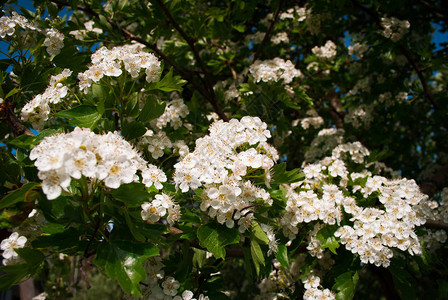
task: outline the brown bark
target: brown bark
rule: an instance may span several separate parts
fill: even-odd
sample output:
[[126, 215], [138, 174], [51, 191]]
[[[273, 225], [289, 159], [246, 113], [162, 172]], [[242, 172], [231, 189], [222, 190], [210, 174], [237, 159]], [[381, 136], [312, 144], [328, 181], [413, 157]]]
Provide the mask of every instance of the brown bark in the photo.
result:
[[36, 297], [36, 292], [34, 286], [34, 282], [32, 278], [30, 278], [20, 284], [19, 286], [20, 292], [20, 300], [31, 300], [35, 295]]

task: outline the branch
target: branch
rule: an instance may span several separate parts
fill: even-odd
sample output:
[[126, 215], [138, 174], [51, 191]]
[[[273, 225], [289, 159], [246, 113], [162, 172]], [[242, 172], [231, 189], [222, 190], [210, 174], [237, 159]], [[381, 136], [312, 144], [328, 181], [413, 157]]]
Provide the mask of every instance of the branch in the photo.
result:
[[437, 17], [440, 19], [446, 21], [444, 22], [448, 22], [448, 10], [446, 10], [439, 6], [440, 7], [431, 4], [424, 0], [419, 0], [420, 3], [432, 10], [431, 12]]
[[410, 55], [407, 51], [403, 46], [399, 47], [400, 52], [404, 55], [415, 71], [416, 72], [419, 79], [423, 88], [423, 90], [425, 94], [431, 103], [434, 109], [438, 109], [439, 108], [437, 104], [435, 102], [433, 98], [432, 94], [428, 88], [427, 83], [423, 75], [421, 70], [419, 69], [414, 61]]
[[273, 19], [267, 31], [264, 36], [264, 37], [253, 58], [253, 62], [255, 62], [258, 58], [262, 51], [269, 37], [274, 25], [276, 22], [278, 18], [279, 13], [283, 4], [284, 0], [280, 0], [276, 10], [274, 14]]
[[431, 229], [442, 229], [448, 232], [448, 223], [440, 222], [442, 221], [432, 220], [426, 220], [426, 222], [424, 225], [426, 228]]
[[333, 117], [335, 120], [335, 124], [337, 128], [342, 129], [344, 128], [344, 117], [345, 115], [343, 111], [343, 107], [341, 103], [337, 94], [334, 89], [332, 89], [329, 94], [329, 102], [332, 108], [330, 111], [330, 113]]
[[446, 184], [448, 180], [448, 163], [447, 163], [440, 168], [430, 179], [420, 184], [421, 191], [426, 194], [430, 197], [432, 197], [434, 193], [438, 190], [441, 190]]
[[16, 115], [10, 102], [6, 101], [0, 105], [0, 112], [4, 115], [1, 119], [5, 119], [10, 130], [13, 134], [14, 136], [18, 136], [24, 134], [31, 135], [29, 136], [34, 136], [35, 134], [27, 127], [23, 124], [21, 122]]

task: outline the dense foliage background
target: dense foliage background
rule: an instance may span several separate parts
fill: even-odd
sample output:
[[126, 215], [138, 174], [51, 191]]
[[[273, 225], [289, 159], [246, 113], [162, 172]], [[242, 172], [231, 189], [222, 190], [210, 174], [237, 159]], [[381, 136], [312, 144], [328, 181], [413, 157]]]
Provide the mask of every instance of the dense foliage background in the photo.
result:
[[1, 246], [3, 261], [0, 287], [5, 290], [19, 284], [41, 299], [90, 299], [94, 297], [158, 299], [380, 299], [444, 299], [448, 293], [447, 253], [448, 201], [447, 43], [435, 43], [433, 35], [446, 36], [448, 13], [442, 1], [408, 0], [225, 1], [39, 0], [33, 2], [34, 9], [17, 6], [17, 1], [4, 1], [0, 21], [0, 34], [5, 50], [0, 61], [0, 134]]

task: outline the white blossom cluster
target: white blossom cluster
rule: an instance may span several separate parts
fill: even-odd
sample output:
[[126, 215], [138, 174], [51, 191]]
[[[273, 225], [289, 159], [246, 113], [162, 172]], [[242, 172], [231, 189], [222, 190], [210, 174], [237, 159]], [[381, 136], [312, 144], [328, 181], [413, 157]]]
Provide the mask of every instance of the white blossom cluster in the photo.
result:
[[399, 41], [408, 31], [410, 27], [410, 25], [409, 21], [405, 20], [400, 20], [394, 17], [382, 17], [381, 20], [381, 25], [383, 29], [381, 33], [385, 37], [390, 39], [395, 42]]
[[[445, 223], [448, 223], [448, 189], [447, 187], [442, 190], [440, 194], [440, 201], [428, 201], [428, 203], [424, 203], [421, 206], [424, 215], [427, 218]], [[421, 237], [422, 241], [426, 242], [426, 248], [430, 250], [434, 251], [440, 248], [447, 241], [448, 237], [446, 231], [442, 229], [437, 230], [433, 229], [427, 229], [427, 234]]]
[[5, 15], [0, 18], [0, 36], [3, 40], [6, 36], [11, 36], [14, 34], [16, 26], [18, 26], [23, 29], [36, 30], [37, 30], [37, 28], [35, 24], [29, 22], [25, 17], [20, 15], [16, 12], [12, 12], [12, 15], [10, 16]]
[[279, 18], [280, 20], [291, 19], [297, 19], [298, 22], [306, 21], [307, 15], [311, 14], [311, 9], [304, 7], [295, 6], [294, 8], [289, 8], [287, 11], [280, 14]]
[[[173, 276], [165, 276], [165, 273], [163, 269], [164, 266], [161, 258], [158, 256], [149, 258], [143, 265], [144, 265], [147, 276], [145, 283], [142, 288], [143, 299], [160, 300], [209, 300], [209, 297], [202, 294], [200, 294], [198, 298], [194, 298], [194, 293], [189, 290], [185, 290], [181, 293], [179, 292], [180, 284]], [[138, 298], [133, 298], [129, 295], [125, 295], [125, 299], [131, 300]]]
[[331, 300], [335, 299], [335, 295], [334, 294], [331, 290], [327, 289], [323, 289], [323, 288], [320, 283], [320, 277], [314, 275], [314, 274], [310, 273], [304, 278], [302, 280], [305, 290], [303, 297], [304, 300]]
[[68, 69], [64, 69], [61, 73], [57, 75], [51, 76], [49, 85], [43, 93], [37, 95], [22, 108], [21, 115], [21, 119], [24, 121], [29, 121], [35, 129], [39, 130], [43, 129], [44, 125], [48, 118], [50, 111], [50, 104], [55, 104], [60, 103], [61, 99], [65, 98], [68, 92], [68, 87], [61, 84], [73, 73]]
[[294, 283], [289, 276], [286, 275], [283, 271], [281, 266], [279, 262], [274, 258], [273, 263], [274, 267], [268, 277], [262, 279], [258, 286], [260, 294], [255, 296], [254, 300], [261, 300], [284, 299], [288, 299], [288, 293], [293, 293], [295, 288], [294, 287]]
[[181, 118], [185, 118], [189, 114], [189, 110], [187, 106], [177, 93], [173, 93], [171, 96], [171, 100], [166, 103], [166, 107], [164, 113], [159, 117], [153, 121], [154, 125], [153, 127], [158, 129], [162, 129], [168, 125], [168, 122], [175, 130], [182, 126], [183, 122]]
[[103, 30], [99, 28], [94, 27], [94, 23], [95, 24], [93, 20], [91, 20], [84, 23], [84, 25], [85, 29], [70, 31], [69, 34], [73, 35], [76, 39], [81, 40], [83, 40], [85, 36], [86, 37], [89, 32], [93, 32], [98, 34], [102, 34], [103, 32]]
[[312, 49], [312, 51], [318, 58], [323, 59], [333, 60], [335, 57], [337, 53], [336, 46], [336, 44], [330, 40], [328, 40], [325, 44], [325, 45], [320, 47], [316, 46]]
[[0, 248], [3, 252], [2, 255], [4, 259], [3, 260], [3, 265], [8, 265], [16, 262], [20, 259], [18, 255], [15, 251], [15, 249], [23, 248], [27, 242], [27, 238], [23, 236], [20, 236], [17, 232], [13, 232], [8, 238], [1, 241]]
[[134, 78], [138, 77], [142, 69], [145, 70], [147, 82], [155, 82], [158, 80], [161, 70], [160, 61], [151, 53], [144, 52], [139, 44], [133, 44], [131, 45], [118, 46], [109, 50], [105, 47], [98, 49], [91, 57], [92, 64], [87, 71], [78, 74], [80, 90], [87, 92], [86, 88], [90, 87], [93, 82], [97, 83], [105, 76], [119, 77], [123, 72], [122, 67]]
[[289, 39], [287, 33], [285, 32], [280, 32], [275, 35], [271, 37], [271, 42], [274, 44], [278, 44], [282, 43], [282, 42], [286, 44], [289, 43]]
[[360, 60], [369, 49], [369, 46], [365, 44], [362, 44], [358, 42], [348, 46], [349, 54], [349, 55], [353, 55], [357, 57]]
[[141, 215], [143, 220], [148, 220], [154, 223], [160, 220], [160, 218], [167, 216], [167, 221], [170, 226], [173, 226], [175, 222], [179, 220], [181, 215], [180, 212], [180, 206], [174, 202], [170, 196], [164, 193], [155, 195], [155, 199], [150, 202], [146, 202], [141, 205], [142, 210]]
[[271, 136], [266, 124], [257, 117], [244, 116], [241, 120], [233, 119], [227, 122], [221, 120], [213, 123], [209, 128], [210, 134], [197, 140], [195, 150], [184, 157], [175, 167], [174, 182], [184, 193], [190, 189], [195, 190], [203, 186], [201, 210], [206, 211], [212, 218], [216, 218], [218, 222], [232, 229], [237, 219], [240, 231], [244, 231], [251, 227], [253, 216], [246, 209], [258, 199], [262, 199], [267, 204], [272, 204], [269, 193], [262, 188], [256, 186], [243, 178], [253, 176], [265, 179], [265, 184], [269, 186], [270, 180], [269, 170], [278, 158], [277, 150], [266, 142]]
[[172, 148], [173, 145], [171, 141], [164, 131], [159, 131], [155, 134], [152, 130], [148, 130], [139, 140], [139, 144], [140, 149], [145, 147], [151, 154], [152, 158], [157, 159], [163, 156], [165, 148]]
[[399, 92], [394, 98], [393, 95], [392, 96], [391, 92], [386, 92], [379, 95], [378, 102], [380, 103], [384, 103], [387, 107], [394, 106], [394, 105], [404, 103], [405, 101], [408, 97], [408, 94], [409, 93], [401, 91], [403, 92]]
[[[318, 128], [322, 126], [324, 122], [323, 118], [319, 116], [315, 110], [308, 110], [306, 114], [309, 116], [300, 120], [300, 123], [303, 129], [309, 129], [310, 127], [311, 126], [315, 128]], [[294, 121], [293, 126], [296, 126], [295, 122]]]
[[327, 153], [343, 142], [343, 138], [344, 130], [342, 129], [327, 128], [319, 131], [319, 132], [316, 138], [314, 138], [308, 150], [305, 154], [305, 158], [306, 162], [312, 162], [327, 156]]
[[65, 134], [60, 134], [44, 138], [41, 143], [30, 151], [30, 160], [36, 160], [35, 165], [39, 171], [38, 176], [42, 181], [42, 188], [48, 199], [55, 199], [61, 194], [62, 189], [66, 190], [70, 184], [71, 178], [79, 179], [83, 176], [91, 179], [104, 181], [105, 187], [116, 189], [122, 184], [140, 180], [137, 171], [141, 170], [142, 182], [148, 187], [153, 185], [158, 189], [162, 188], [160, 182], [166, 182], [166, 177], [163, 171], [152, 165], [148, 165], [134, 148], [116, 132], [99, 135], [92, 132], [88, 129], [81, 129], [77, 127], [72, 132]]
[[15, 32], [17, 26], [24, 30], [24, 34], [20, 32], [16, 33], [27, 37], [29, 31], [35, 31], [45, 35], [46, 37], [43, 44], [47, 47], [46, 49], [49, 55], [54, 55], [59, 54], [64, 45], [63, 41], [64, 35], [57, 30], [53, 28], [47, 29], [40, 29], [37, 25], [33, 23], [28, 21], [25, 17], [20, 15], [13, 11], [11, 16], [2, 16], [0, 19], [0, 37], [4, 39], [7, 36], [12, 36]]
[[162, 129], [166, 127], [170, 124], [173, 129], [179, 129], [182, 125], [187, 126], [187, 123], [184, 124], [182, 118], [185, 118], [189, 113], [188, 107], [184, 103], [177, 93], [172, 93], [172, 100], [167, 103], [164, 113], [158, 118], [151, 122], [151, 125], [154, 131], [149, 129], [139, 140], [138, 144], [141, 149], [147, 149], [151, 154], [154, 159], [158, 159], [164, 155], [164, 149], [174, 147], [181, 157], [185, 156], [189, 151], [188, 147], [182, 139], [173, 143]]
[[365, 127], [369, 127], [371, 123], [373, 120], [373, 109], [374, 109], [373, 105], [360, 104], [359, 106], [349, 108], [347, 113], [344, 118], [344, 122], [352, 124], [354, 128], [359, 128], [364, 125]]
[[281, 78], [285, 84], [292, 82], [295, 77], [301, 77], [302, 73], [294, 67], [293, 63], [289, 60], [286, 61], [278, 57], [271, 60], [266, 60], [262, 61], [258, 60], [253, 63], [249, 68], [249, 72], [253, 75], [256, 82], [262, 81], [266, 82], [273, 81], [279, 81]]
[[260, 44], [262, 41], [266, 33], [264, 32], [258, 31], [252, 34], [246, 35], [245, 40], [247, 44]]
[[283, 268], [277, 260], [272, 261], [274, 268], [268, 277], [263, 279], [258, 286], [260, 293], [253, 299], [258, 300], [285, 299], [290, 299], [287, 294], [294, 293], [296, 283], [301, 281], [304, 287], [303, 299], [313, 299], [317, 300], [326, 299], [335, 299], [335, 293], [328, 289], [324, 289], [320, 283], [320, 276], [324, 276], [326, 272], [330, 269], [334, 262], [329, 255], [325, 255], [320, 259], [318, 261], [314, 268], [304, 275], [304, 270], [300, 268], [307, 266], [306, 257], [302, 252], [291, 265], [289, 270]]
[[47, 48], [47, 52], [51, 55], [58, 55], [63, 47], [64, 43], [63, 44], [64, 36], [64, 35], [55, 29], [53, 28], [49, 28], [51, 29], [46, 30], [46, 37], [43, 43]]
[[359, 79], [351, 90], [348, 91], [347, 95], [351, 96], [356, 95], [356, 94], [361, 92], [370, 93], [371, 89], [371, 85], [372, 83], [368, 76], [364, 78], [360, 79]]
[[49, 295], [45, 292], [41, 293], [33, 297], [31, 300], [46, 300], [48, 296]]
[[[365, 157], [369, 155], [369, 151], [358, 142], [340, 145], [333, 150], [332, 155], [318, 162], [304, 166], [303, 170], [306, 177], [304, 181], [292, 184], [288, 190], [286, 212], [281, 221], [285, 236], [293, 239], [298, 232], [297, 224], [315, 221], [330, 225], [340, 225], [343, 217], [342, 211], [351, 217], [345, 221], [353, 225], [346, 225], [339, 228], [334, 234], [349, 251], [359, 255], [363, 263], [370, 263], [379, 266], [387, 267], [390, 263], [390, 259], [393, 255], [392, 248], [397, 248], [403, 251], [407, 251], [412, 255], [421, 253], [421, 247], [418, 238], [414, 231], [415, 227], [424, 224], [426, 219], [422, 210], [418, 204], [427, 200], [427, 196], [421, 193], [417, 185], [413, 180], [401, 179], [390, 180], [380, 176], [374, 176], [367, 170], [355, 173], [350, 171], [345, 161], [351, 160], [353, 164], [365, 164]], [[317, 240], [310, 239], [310, 249], [318, 258], [320, 254], [315, 248], [319, 245]], [[374, 204], [367, 205], [373, 198]]]

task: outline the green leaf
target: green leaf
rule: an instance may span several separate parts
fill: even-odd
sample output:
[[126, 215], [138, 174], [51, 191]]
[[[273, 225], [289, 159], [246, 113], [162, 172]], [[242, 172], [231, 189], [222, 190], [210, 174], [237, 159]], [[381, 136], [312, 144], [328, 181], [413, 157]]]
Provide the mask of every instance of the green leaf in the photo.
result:
[[260, 265], [263, 266], [265, 265], [265, 259], [262, 251], [260, 246], [256, 240], [252, 239], [250, 244], [251, 254], [252, 260], [254, 264], [257, 276], [260, 274]]
[[42, 235], [38, 237], [31, 243], [34, 248], [43, 249], [53, 248], [59, 251], [68, 250], [66, 249], [71, 249], [79, 245], [79, 232], [75, 229], [71, 227], [63, 232], [46, 235]]
[[11, 206], [12, 205], [19, 202], [25, 201], [26, 196], [28, 192], [38, 185], [38, 183], [33, 182], [29, 182], [21, 187], [21, 188], [15, 190], [4, 197], [0, 200], [0, 209]]
[[140, 113], [138, 120], [142, 122], [149, 122], [161, 116], [164, 112], [166, 107], [166, 103], [164, 102], [160, 102], [156, 99], [151, 96], [146, 98], [146, 101], [143, 108]]
[[18, 255], [24, 260], [25, 260], [26, 264], [14, 264], [1, 267], [0, 266], [0, 270], [5, 273], [0, 278], [0, 290], [5, 290], [9, 289], [14, 285], [19, 284], [21, 281], [29, 276], [32, 276], [39, 268], [45, 257], [40, 251], [32, 249], [26, 248], [22, 248], [20, 249], [15, 249]]
[[182, 209], [181, 216], [181, 221], [184, 222], [190, 222], [194, 224], [201, 224], [202, 222], [202, 220], [199, 214], [193, 212], [188, 209]]
[[36, 136], [35, 137], [34, 143], [37, 144], [41, 141], [46, 137], [50, 136], [63, 132], [63, 130], [62, 128], [58, 129], [50, 129], [50, 128], [42, 131]]
[[41, 263], [44, 261], [45, 257], [43, 253], [41, 251], [33, 249], [27, 248], [19, 248], [21, 249], [16, 249], [14, 250], [22, 259], [26, 261], [28, 268], [29, 273], [34, 274], [37, 270]]
[[125, 111], [127, 115], [134, 118], [138, 116], [139, 112], [138, 99], [139, 97], [137, 92], [135, 92], [130, 95], [129, 95], [127, 99], [127, 103]]
[[122, 209], [124, 216], [125, 216], [126, 224], [133, 237], [138, 241], [143, 242], [145, 241], [145, 236], [137, 229], [128, 212], [124, 209]]
[[23, 149], [30, 150], [35, 143], [35, 136], [31, 136], [26, 134], [22, 134], [11, 141], [8, 143], [14, 147]]
[[335, 283], [332, 288], [334, 290], [339, 291], [336, 295], [336, 299], [339, 300], [349, 300], [353, 299], [355, 292], [356, 287], [359, 277], [357, 272], [356, 271], [353, 275], [353, 272], [346, 272], [342, 274], [335, 278]]
[[123, 137], [127, 140], [131, 140], [139, 137], [145, 134], [147, 130], [143, 123], [135, 121], [133, 121], [129, 123], [124, 123], [122, 129], [122, 133]]
[[226, 254], [224, 246], [238, 243], [240, 239], [239, 231], [235, 228], [230, 229], [225, 226], [214, 223], [210, 223], [200, 226], [197, 232], [197, 235], [201, 246], [204, 247], [214, 255], [217, 259], [222, 258], [224, 259]]
[[254, 278], [253, 270], [251, 260], [250, 250], [247, 248], [243, 248], [244, 258], [244, 262], [246, 274], [247, 274], [249, 278]]
[[393, 259], [388, 269], [393, 277], [394, 285], [399, 292], [400, 292], [403, 299], [417, 299], [414, 289], [413, 283], [415, 282], [411, 274], [406, 270], [407, 266], [404, 260], [397, 259]]
[[287, 247], [286, 246], [281, 244], [282, 245], [278, 245], [276, 256], [277, 259], [284, 268], [289, 269], [289, 262], [288, 258]]
[[72, 42], [66, 43], [64, 40], [64, 46], [60, 53], [53, 58], [52, 61], [55, 65], [61, 68], [68, 68], [76, 73], [85, 70], [87, 61], [89, 56], [84, 52], [80, 52]]
[[128, 207], [140, 207], [144, 202], [148, 202], [150, 197], [143, 184], [139, 183], [130, 183], [122, 185], [117, 189], [111, 191], [111, 195], [116, 199], [124, 203]]
[[239, 32], [241, 32], [241, 33], [245, 31], [245, 25], [243, 24], [238, 24], [236, 25], [232, 25], [233, 28]]
[[206, 254], [207, 252], [203, 250], [195, 248], [193, 248], [194, 253], [192, 263], [193, 261], [193, 266], [200, 268], [202, 268], [203, 267], [206, 260]]
[[6, 99], [19, 92], [20, 90], [16, 88], [12, 88], [14, 89], [10, 90], [4, 98]]
[[187, 81], [180, 78], [182, 77], [178, 76], [173, 76], [173, 69], [171, 68], [168, 74], [161, 80], [156, 83], [154, 88], [165, 92], [170, 92], [175, 91], [182, 92], [182, 87]]
[[111, 24], [110, 24], [105, 16], [101, 14], [98, 18], [99, 18], [99, 23], [103, 29], [104, 28], [108, 30], [106, 31], [110, 31], [113, 32], [113, 29]]
[[151, 243], [142, 243], [138, 244], [130, 241], [112, 241], [102, 243], [98, 248], [94, 263], [111, 278], [117, 280], [125, 292], [130, 294], [134, 297], [141, 297], [140, 282], [146, 280], [146, 273], [142, 263], [148, 258], [159, 254], [159, 249]]
[[271, 168], [271, 172], [273, 173], [271, 180], [271, 184], [287, 184], [297, 182], [303, 180], [305, 177], [304, 173], [300, 173], [300, 169], [295, 169], [288, 171], [286, 171], [286, 163], [282, 163], [276, 165]]
[[13, 265], [9, 265], [1, 267], [0, 270], [4, 272], [6, 274], [3, 274], [0, 278], [0, 290], [8, 290], [14, 285], [18, 284], [21, 280], [25, 278], [29, 275], [28, 268], [27, 264], [11, 264]]
[[320, 230], [317, 234], [316, 236], [319, 241], [321, 241], [321, 248], [323, 249], [328, 248], [332, 253], [337, 254], [336, 249], [340, 246], [333, 233], [337, 230], [337, 226], [326, 226]]
[[85, 105], [81, 105], [74, 108], [68, 110], [62, 111], [57, 113], [56, 116], [64, 118], [70, 119], [69, 123], [74, 126], [84, 127], [89, 128], [93, 128], [100, 119], [101, 115], [95, 106]]
[[95, 99], [96, 100], [94, 100], [97, 106], [97, 109], [100, 114], [102, 114], [105, 112], [106, 104], [112, 103], [116, 102], [111, 98], [111, 90], [104, 86], [97, 84], [92, 84], [92, 92]]
[[300, 88], [295, 88], [295, 97], [297, 100], [298, 101], [303, 101], [307, 103], [312, 106], [313, 104], [313, 99], [306, 94], [306, 90], [302, 88], [298, 87]]
[[253, 220], [251, 230], [253, 237], [257, 239], [257, 241], [266, 245], [270, 244], [269, 243], [269, 239], [267, 235], [262, 229], [258, 222], [254, 221]]

